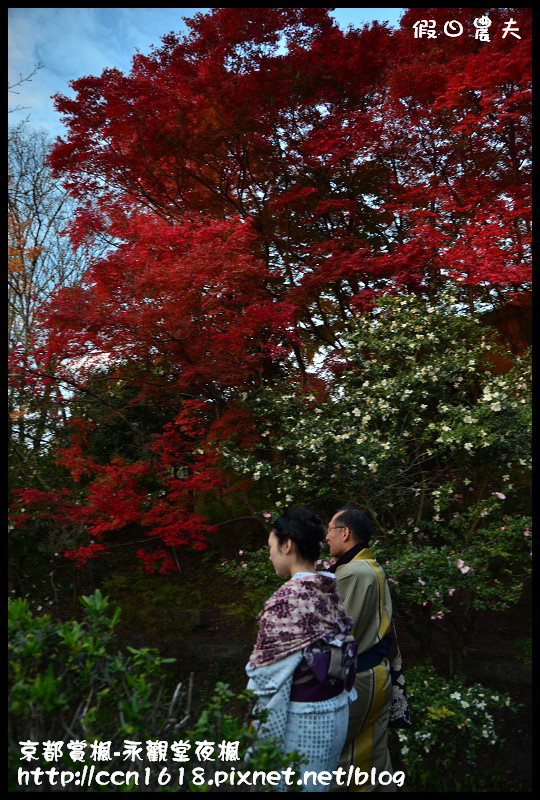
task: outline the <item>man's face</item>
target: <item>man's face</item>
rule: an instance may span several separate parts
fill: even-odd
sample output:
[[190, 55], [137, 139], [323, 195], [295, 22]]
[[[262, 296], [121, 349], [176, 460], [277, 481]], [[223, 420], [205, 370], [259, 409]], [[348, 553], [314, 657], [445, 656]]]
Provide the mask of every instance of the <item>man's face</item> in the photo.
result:
[[328, 526], [326, 541], [329, 546], [331, 556], [338, 558], [346, 552], [348, 548], [345, 543], [344, 538], [345, 531], [348, 530], [346, 526], [340, 525], [338, 518], [340, 514], [336, 514], [332, 518]]

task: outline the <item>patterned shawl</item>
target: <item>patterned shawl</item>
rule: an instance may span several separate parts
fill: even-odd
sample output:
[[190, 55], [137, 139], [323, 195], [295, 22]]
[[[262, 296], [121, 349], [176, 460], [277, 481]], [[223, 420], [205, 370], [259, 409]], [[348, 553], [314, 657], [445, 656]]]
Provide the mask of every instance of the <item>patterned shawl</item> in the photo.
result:
[[289, 580], [272, 595], [266, 603], [260, 615], [260, 627], [255, 647], [250, 657], [250, 663], [254, 666], [263, 666], [272, 663], [321, 639], [341, 646], [345, 637], [352, 630], [352, 620], [347, 615], [336, 589], [336, 581], [334, 577], [320, 573], [314, 573]]

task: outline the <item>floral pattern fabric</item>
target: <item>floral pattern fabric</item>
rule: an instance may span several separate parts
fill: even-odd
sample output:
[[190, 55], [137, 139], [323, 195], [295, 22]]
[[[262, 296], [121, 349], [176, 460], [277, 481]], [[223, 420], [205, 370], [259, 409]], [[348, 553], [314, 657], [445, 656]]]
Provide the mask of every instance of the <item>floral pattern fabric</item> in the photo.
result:
[[250, 657], [250, 664], [256, 667], [271, 664], [320, 640], [330, 644], [341, 646], [352, 628], [352, 619], [347, 616], [342, 601], [337, 593], [335, 576], [327, 573], [303, 573], [288, 581], [273, 594], [266, 603], [260, 616], [259, 632], [255, 647]]

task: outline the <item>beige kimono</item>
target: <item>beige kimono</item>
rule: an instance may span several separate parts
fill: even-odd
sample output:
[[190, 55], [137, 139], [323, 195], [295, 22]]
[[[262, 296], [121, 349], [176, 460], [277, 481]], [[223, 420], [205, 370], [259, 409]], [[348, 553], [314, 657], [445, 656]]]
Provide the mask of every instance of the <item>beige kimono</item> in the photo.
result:
[[[385, 657], [379, 665], [357, 674], [355, 682], [358, 698], [350, 705], [348, 730], [339, 765], [348, 771], [351, 765], [372, 776], [371, 770], [393, 772], [387, 744], [388, 724], [391, 702], [391, 686], [388, 661]], [[336, 568], [337, 587], [347, 613], [353, 620], [353, 634], [358, 644], [358, 655], [366, 652], [388, 633], [391, 625], [392, 607], [388, 584], [384, 572], [369, 548], [364, 548], [350, 561]], [[345, 791], [396, 791], [396, 785], [392, 780], [386, 785], [368, 780], [360, 785], [350, 786]], [[333, 787], [333, 791], [340, 791], [339, 787]]]

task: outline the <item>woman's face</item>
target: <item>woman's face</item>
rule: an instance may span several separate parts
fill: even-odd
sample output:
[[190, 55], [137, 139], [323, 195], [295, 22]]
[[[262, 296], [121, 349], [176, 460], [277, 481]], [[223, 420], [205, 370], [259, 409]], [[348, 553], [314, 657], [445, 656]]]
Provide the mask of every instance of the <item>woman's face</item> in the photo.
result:
[[281, 546], [273, 530], [269, 534], [268, 540], [269, 552], [269, 557], [273, 565], [277, 575], [283, 577], [290, 575], [291, 552], [290, 547], [290, 540], [286, 540]]

